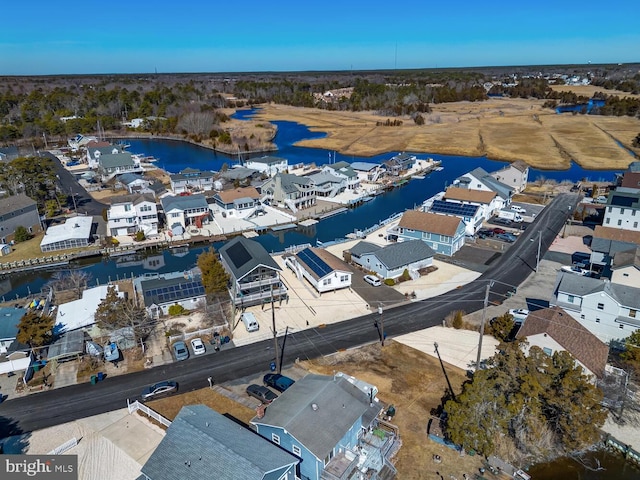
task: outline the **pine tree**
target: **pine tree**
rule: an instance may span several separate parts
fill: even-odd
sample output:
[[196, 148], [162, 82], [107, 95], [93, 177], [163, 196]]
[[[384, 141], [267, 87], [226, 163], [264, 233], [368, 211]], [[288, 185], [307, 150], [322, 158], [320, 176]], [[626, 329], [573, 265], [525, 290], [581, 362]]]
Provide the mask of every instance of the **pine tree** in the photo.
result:
[[229, 276], [220, 261], [214, 249], [210, 248], [198, 256], [197, 264], [201, 272], [203, 285], [207, 294], [215, 294], [225, 292], [228, 288]]
[[20, 343], [29, 345], [32, 349], [38, 347], [49, 344], [53, 336], [53, 329], [55, 321], [53, 317], [48, 315], [40, 315], [36, 310], [29, 310], [20, 320], [18, 327], [18, 331], [16, 339]]

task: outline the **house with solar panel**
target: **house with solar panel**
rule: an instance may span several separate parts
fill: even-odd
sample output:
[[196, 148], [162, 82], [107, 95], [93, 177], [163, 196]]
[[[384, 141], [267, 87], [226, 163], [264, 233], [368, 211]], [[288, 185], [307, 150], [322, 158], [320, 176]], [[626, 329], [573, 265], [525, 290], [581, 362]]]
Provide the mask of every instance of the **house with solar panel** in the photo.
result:
[[229, 480], [295, 480], [299, 478], [296, 472], [300, 460], [292, 454], [269, 441], [242, 424], [203, 405], [190, 405], [182, 408], [168, 428], [165, 436], [140, 470], [141, 476], [137, 480], [200, 480], [204, 479]]
[[615, 191], [611, 192], [608, 197], [604, 215], [603, 226], [618, 229], [640, 232], [640, 190], [636, 188], [618, 187]]
[[474, 235], [480, 229], [485, 218], [483, 214], [483, 209], [478, 205], [470, 203], [463, 203], [444, 200], [434, 200], [429, 209], [430, 212], [442, 215], [454, 216], [459, 218], [464, 222], [466, 235]]
[[402, 276], [406, 269], [413, 279], [420, 277], [419, 271], [432, 265], [435, 251], [421, 240], [415, 239], [383, 246], [364, 241], [358, 243], [345, 252], [347, 258], [367, 271], [374, 272], [383, 279], [394, 279]]
[[160, 201], [164, 213], [166, 225], [170, 230], [172, 235], [182, 235], [189, 225], [201, 225], [209, 219], [211, 214], [208, 203], [204, 195], [200, 194], [180, 196], [171, 196], [163, 197]]
[[424, 242], [436, 252], [450, 257], [464, 245], [466, 225], [459, 217], [415, 210], [409, 210], [403, 214], [397, 226], [387, 230], [388, 238], [395, 239], [400, 242], [418, 239]]
[[241, 236], [237, 236], [228, 242], [219, 249], [220, 261], [230, 277], [230, 294], [231, 300], [238, 309], [250, 306], [263, 304], [275, 300], [287, 299], [287, 289], [280, 279], [280, 267], [260, 243]]
[[454, 180], [453, 186], [461, 188], [477, 190], [491, 191], [495, 192], [503, 204], [497, 206], [502, 209], [510, 205], [512, 196], [515, 191], [515, 189], [499, 181], [481, 167], [477, 167], [471, 171], [461, 176]]
[[244, 167], [256, 170], [265, 175], [272, 177], [278, 173], [286, 171], [289, 167], [287, 159], [271, 156], [266, 156], [262, 157], [245, 160]]
[[174, 305], [180, 305], [187, 310], [192, 310], [201, 306], [206, 300], [206, 296], [201, 277], [190, 272], [179, 272], [172, 274], [167, 274], [149, 279], [141, 278], [134, 282], [136, 291], [142, 296], [145, 308], [148, 314], [151, 318], [158, 318], [168, 314], [169, 308]]
[[494, 191], [479, 190], [454, 187], [448, 187], [444, 193], [442, 199], [449, 202], [464, 204], [478, 205], [481, 209], [482, 215], [484, 219], [489, 219], [504, 207], [504, 203]]
[[182, 170], [177, 174], [170, 175], [171, 190], [176, 194], [203, 191], [208, 191], [214, 189], [214, 172], [201, 171], [193, 168], [187, 168]]
[[308, 247], [294, 254], [285, 254], [284, 259], [286, 266], [291, 269], [299, 280], [305, 279], [320, 293], [351, 287], [351, 281], [352, 273], [348, 266], [339, 259], [324, 249]]

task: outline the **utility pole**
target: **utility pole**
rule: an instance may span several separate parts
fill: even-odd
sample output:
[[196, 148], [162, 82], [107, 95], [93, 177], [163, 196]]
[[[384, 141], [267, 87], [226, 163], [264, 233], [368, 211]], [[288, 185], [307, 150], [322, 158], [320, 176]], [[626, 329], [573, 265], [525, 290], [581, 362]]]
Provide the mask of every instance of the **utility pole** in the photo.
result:
[[381, 346], [384, 346], [384, 342], [385, 338], [384, 333], [383, 312], [383, 309], [382, 304], [379, 304], [378, 308], [378, 312], [380, 316], [380, 332]]
[[535, 272], [537, 273], [538, 271], [540, 258], [541, 248], [541, 235], [542, 231], [540, 229], [538, 232], [539, 234], [538, 245], [536, 261], [536, 265]]
[[435, 352], [437, 355], [447, 383], [452, 398], [455, 402], [455, 394], [452, 387], [447, 374], [443, 363], [439, 353], [438, 346], [437, 342], [434, 342]]
[[275, 313], [273, 291], [273, 283], [270, 287], [271, 293], [271, 302], [272, 324], [274, 344], [274, 348], [276, 368], [276, 372], [281, 372], [280, 364], [279, 347], [277, 337], [276, 325], [275, 320]]
[[490, 289], [494, 282], [491, 282], [487, 285], [484, 300], [484, 304], [481, 324], [480, 329], [479, 343], [478, 347], [476, 367], [476, 373], [480, 369], [481, 355], [482, 344], [484, 332], [485, 323], [486, 319], [486, 311], [488, 307], [488, 301]]

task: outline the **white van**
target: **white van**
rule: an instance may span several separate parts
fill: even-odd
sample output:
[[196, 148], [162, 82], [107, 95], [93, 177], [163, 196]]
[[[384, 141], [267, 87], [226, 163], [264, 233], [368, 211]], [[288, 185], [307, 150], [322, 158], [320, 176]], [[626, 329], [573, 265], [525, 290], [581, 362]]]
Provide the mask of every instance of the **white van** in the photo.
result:
[[247, 331], [250, 332], [259, 331], [259, 324], [253, 313], [248, 313], [246, 312], [241, 315], [241, 319]]
[[526, 213], [526, 209], [517, 205], [512, 205], [511, 208], [511, 210], [521, 214], [525, 214]]

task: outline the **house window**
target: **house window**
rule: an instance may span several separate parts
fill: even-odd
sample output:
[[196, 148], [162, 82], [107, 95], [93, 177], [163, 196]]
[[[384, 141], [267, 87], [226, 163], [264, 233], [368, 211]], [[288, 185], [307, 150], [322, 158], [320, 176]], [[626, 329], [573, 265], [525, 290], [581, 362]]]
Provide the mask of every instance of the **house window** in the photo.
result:
[[597, 305], [597, 309], [600, 310], [604, 310], [604, 304], [602, 303], [598, 303]]
[[620, 214], [624, 214], [624, 208], [620, 208]]
[[301, 455], [301, 451], [300, 447], [296, 445], [292, 445], [292, 453], [297, 456], [300, 457]]
[[596, 318], [595, 322], [596, 320], [596, 323], [600, 323], [600, 318]]
[[574, 299], [576, 298], [572, 295], [568, 295], [568, 302], [570, 303], [574, 303]]
[[623, 329], [624, 327], [623, 323], [622, 325], [621, 323], [619, 326], [620, 329]]
[[324, 460], [324, 464], [325, 466], [330, 462], [334, 455], [334, 451], [332, 449], [330, 452]]
[[125, 206], [125, 210], [126, 212], [131, 211], [131, 206], [132, 205], [128, 204], [126, 205]]
[[546, 355], [550, 356], [554, 353], [553, 352], [550, 348], [546, 347], [545, 348], [544, 346], [543, 351]]
[[274, 444], [280, 445], [280, 438], [278, 434], [272, 433], [272, 440]]
[[581, 314], [580, 318], [583, 319], [585, 319], [585, 315], [583, 314]]
[[633, 227], [633, 228], [637, 228], [638, 226], [638, 222], [634, 222]]
[[633, 309], [629, 309], [629, 317], [634, 318], [636, 318], [637, 312], [637, 310]]
[[618, 220], [617, 225], [620, 226], [621, 226], [622, 220]]
[[329, 278], [323, 280], [323, 285], [326, 286], [331, 284], [331, 279]]
[[608, 213], [612, 213], [612, 208], [610, 205], [608, 208]]
[[173, 218], [178, 218], [180, 217], [180, 213], [172, 213], [171, 216]]
[[340, 277], [340, 281], [343, 282], [347, 282], [348, 280], [348, 275], [343, 275]]
[[610, 223], [610, 219], [608, 217], [606, 220], [606, 224], [609, 224]]
[[632, 216], [635, 216], [636, 214], [636, 210], [632, 210]]

